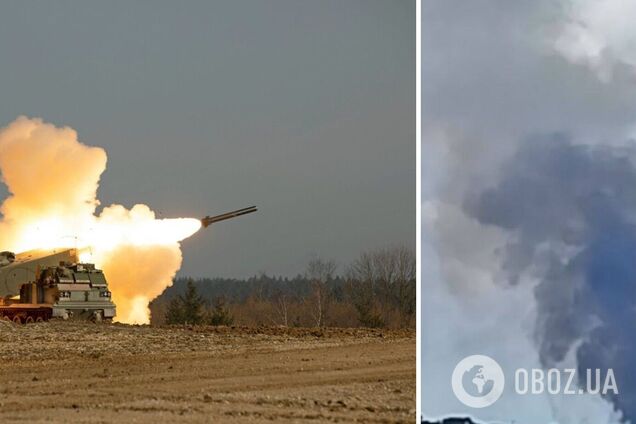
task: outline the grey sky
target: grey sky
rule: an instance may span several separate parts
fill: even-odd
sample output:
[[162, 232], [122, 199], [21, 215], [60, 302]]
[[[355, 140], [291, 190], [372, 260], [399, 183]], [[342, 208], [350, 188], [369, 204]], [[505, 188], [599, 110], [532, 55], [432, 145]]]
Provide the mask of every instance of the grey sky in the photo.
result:
[[180, 274], [200, 276], [247, 276], [261, 271], [289, 275], [299, 272], [314, 253], [346, 264], [361, 251], [394, 243], [415, 244], [415, 1], [325, 1], [271, 0], [267, 1], [109, 2], [11, 2], [3, 5], [0, 15], [0, 122], [3, 126], [22, 114], [77, 129], [81, 141], [107, 149], [109, 166], [103, 175], [98, 195], [103, 205], [145, 203], [164, 216], [201, 216], [255, 204], [261, 209], [257, 214], [218, 225], [183, 242], [184, 263]]

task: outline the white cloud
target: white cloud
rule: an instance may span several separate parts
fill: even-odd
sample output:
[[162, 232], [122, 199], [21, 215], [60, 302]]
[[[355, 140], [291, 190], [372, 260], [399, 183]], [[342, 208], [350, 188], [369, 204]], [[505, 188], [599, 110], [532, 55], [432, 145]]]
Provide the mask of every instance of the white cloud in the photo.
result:
[[512, 385], [508, 380], [502, 398], [493, 405], [478, 412], [460, 404], [452, 393], [450, 379], [453, 368], [463, 357], [474, 354], [486, 354], [498, 361], [509, 377], [517, 367], [539, 367], [538, 356], [531, 339], [535, 308], [531, 285], [525, 285], [507, 289], [495, 283], [493, 277], [498, 267], [496, 250], [504, 243], [506, 236], [500, 229], [484, 226], [466, 215], [457, 206], [436, 202], [429, 202], [423, 205], [422, 217], [425, 236], [423, 247], [424, 293], [422, 297], [423, 322], [422, 343], [423, 413], [432, 418], [457, 414], [462, 416], [471, 415], [483, 420], [514, 420], [520, 424], [548, 423], [552, 418], [551, 405], [546, 397], [521, 397], [514, 394]]
[[[536, 134], [569, 133], [578, 144], [605, 144], [619, 148], [631, 143], [635, 112], [636, 81], [623, 76], [636, 73], [636, 2], [609, 0], [604, 1], [542, 0], [527, 2], [458, 2], [430, 1], [423, 15], [423, 163], [422, 308], [423, 412], [432, 418], [455, 413], [474, 416], [485, 422], [509, 422], [539, 424], [615, 424], [619, 419], [610, 402], [598, 396], [519, 396], [507, 390], [494, 406], [478, 411], [466, 409], [455, 398], [450, 387], [450, 376], [457, 361], [468, 354], [482, 353], [495, 357], [507, 373], [518, 367], [539, 367], [537, 347], [531, 336], [535, 330], [536, 301], [533, 292], [536, 282], [526, 275], [516, 287], [496, 282], [501, 272], [502, 258], [495, 252], [515, 235], [480, 223], [464, 213], [462, 203], [468, 190], [488, 187], [498, 182], [500, 166]], [[560, 366], [576, 367], [576, 357], [570, 356]], [[564, 6], [555, 15], [554, 5]], [[557, 60], [545, 50], [565, 59]], [[545, 247], [559, 250], [559, 244]], [[572, 254], [564, 249], [564, 258]]]
[[[513, 421], [519, 424], [581, 424], [588, 423], [619, 424], [621, 415], [609, 402], [596, 395], [519, 395], [514, 392], [513, 374], [517, 368], [541, 368], [538, 352], [532, 338], [537, 307], [533, 291], [537, 282], [526, 276], [516, 287], [497, 283], [496, 278], [500, 268], [500, 252], [513, 235], [493, 226], [483, 225], [467, 215], [457, 206], [437, 201], [427, 201], [422, 206], [423, 242], [422, 262], [424, 289], [422, 299], [422, 379], [422, 404], [424, 416], [432, 418], [455, 415], [462, 416], [471, 415], [475, 418], [489, 422]], [[462, 405], [453, 395], [450, 383], [452, 371], [459, 360], [472, 354], [486, 354], [499, 362], [506, 375], [506, 385], [503, 397], [490, 407], [478, 411]], [[577, 368], [574, 348], [558, 368]]]
[[572, 63], [585, 65], [594, 70], [602, 81], [607, 82], [611, 79], [619, 66], [627, 66], [632, 73], [636, 73], [636, 6], [636, 2], [621, 0], [570, 0], [565, 2], [565, 20], [556, 39], [553, 44], [554, 49]]

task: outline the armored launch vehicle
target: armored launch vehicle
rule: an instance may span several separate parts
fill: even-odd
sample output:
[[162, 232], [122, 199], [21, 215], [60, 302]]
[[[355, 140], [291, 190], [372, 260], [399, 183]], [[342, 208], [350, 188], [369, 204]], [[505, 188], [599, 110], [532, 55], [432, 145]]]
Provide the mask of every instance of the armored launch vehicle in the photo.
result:
[[[97, 321], [112, 320], [116, 312], [104, 273], [92, 264], [80, 263], [77, 249], [34, 250], [17, 254], [8, 251], [0, 252], [0, 319], [8, 320], [18, 323], [25, 323], [46, 321], [52, 318], [77, 318]], [[214, 223], [258, 211], [257, 207], [253, 206], [214, 216], [207, 216], [200, 221], [205, 229]]]
[[112, 320], [116, 311], [104, 274], [92, 264], [79, 263], [76, 249], [61, 249], [57, 250], [35, 250], [17, 254], [10, 252], [0, 252], [0, 318], [18, 323], [25, 323], [46, 321], [52, 318], [78, 318], [96, 321]]

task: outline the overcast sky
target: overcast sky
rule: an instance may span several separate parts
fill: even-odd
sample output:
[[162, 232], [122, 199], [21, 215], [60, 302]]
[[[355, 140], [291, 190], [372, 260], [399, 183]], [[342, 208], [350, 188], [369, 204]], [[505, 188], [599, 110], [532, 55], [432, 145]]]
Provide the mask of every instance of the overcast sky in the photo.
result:
[[184, 262], [180, 275], [244, 277], [260, 272], [288, 275], [299, 273], [314, 254], [346, 264], [362, 251], [392, 244], [415, 245], [415, 1], [300, 1], [296, 0], [230, 1], [142, 1], [87, 2], [71, 1], [7, 2], [0, 12], [0, 125], [6, 125], [20, 115], [39, 117], [58, 126], [67, 125], [76, 129], [82, 142], [106, 148], [109, 165], [102, 178], [98, 195], [103, 205], [145, 203], [165, 217], [188, 216], [200, 217], [255, 204], [260, 212], [212, 227], [183, 242]]
[[[634, 135], [636, 127], [636, 3], [616, 0], [537, 0], [519, 1], [491, 0], [424, 0], [422, 11], [423, 185], [423, 409], [426, 416], [439, 417], [453, 413], [473, 416], [486, 422], [545, 423], [613, 423], [636, 416], [633, 310], [634, 197], [636, 192]], [[611, 402], [598, 396], [516, 395], [512, 375], [516, 368], [575, 368], [589, 367], [614, 368], [621, 394]], [[504, 394], [494, 405], [478, 411], [460, 404], [450, 387], [450, 375], [459, 360], [472, 354], [487, 354], [499, 361], [508, 377]]]

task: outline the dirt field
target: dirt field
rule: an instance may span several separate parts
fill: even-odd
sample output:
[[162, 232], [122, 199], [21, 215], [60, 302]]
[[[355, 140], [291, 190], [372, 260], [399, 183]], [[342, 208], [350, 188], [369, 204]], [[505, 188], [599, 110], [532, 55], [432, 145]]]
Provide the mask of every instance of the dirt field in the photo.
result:
[[415, 416], [415, 333], [349, 329], [345, 330], [214, 328], [153, 328], [145, 326], [105, 325], [59, 322], [18, 326], [0, 321], [0, 422], [240, 422], [322, 422], [414, 422]]

